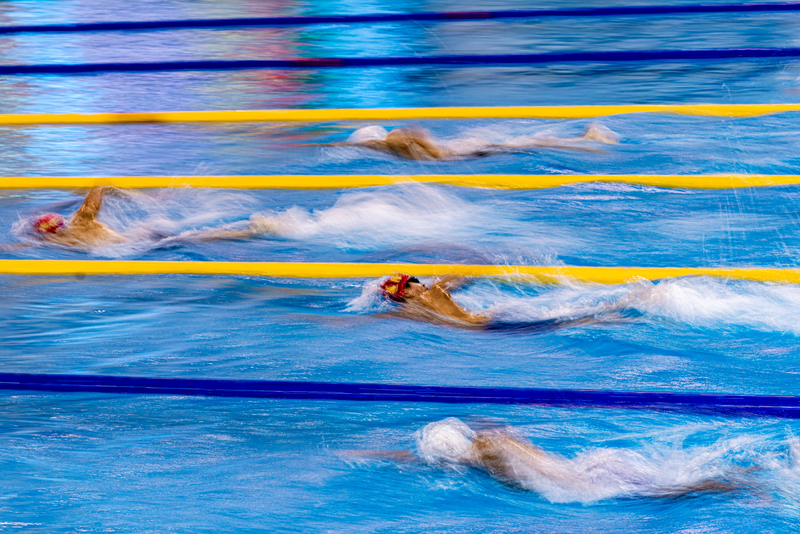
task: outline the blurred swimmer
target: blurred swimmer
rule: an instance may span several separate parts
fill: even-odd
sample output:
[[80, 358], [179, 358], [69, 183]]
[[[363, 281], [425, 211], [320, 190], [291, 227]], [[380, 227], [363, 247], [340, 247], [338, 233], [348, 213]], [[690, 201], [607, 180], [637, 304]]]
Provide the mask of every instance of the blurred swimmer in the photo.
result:
[[457, 139], [446, 142], [436, 140], [425, 129], [417, 127], [401, 127], [388, 131], [380, 126], [366, 126], [355, 131], [345, 142], [331, 144], [335, 146], [354, 146], [366, 148], [407, 159], [428, 161], [439, 160], [450, 160], [481, 157], [496, 154], [540, 148], [570, 149], [596, 151], [595, 143], [608, 144], [618, 144], [617, 135], [606, 127], [595, 124], [589, 124], [581, 136], [569, 138], [560, 138], [537, 135], [519, 137], [505, 143], [492, 143], [480, 138]]
[[32, 222], [33, 228], [37, 236], [44, 241], [72, 247], [90, 248], [110, 244], [118, 244], [127, 241], [126, 237], [96, 219], [102, 205], [103, 195], [111, 188], [105, 187], [95, 187], [90, 190], [81, 206], [68, 220], [56, 213], [48, 213], [35, 218]]
[[[79, 209], [68, 218], [56, 213], [48, 213], [32, 218], [31, 223], [34, 234], [43, 242], [76, 248], [87, 249], [125, 243], [132, 239], [111, 228], [97, 219], [102, 205], [104, 195], [130, 196], [136, 193], [107, 186], [96, 186], [91, 189]], [[259, 217], [253, 217], [244, 228], [224, 227], [181, 233], [178, 237], [159, 232], [150, 232], [150, 238], [156, 240], [172, 239], [190, 241], [202, 241], [244, 238], [269, 233], [269, 221]]]
[[659, 469], [642, 456], [628, 451], [604, 449], [570, 459], [546, 451], [518, 436], [514, 429], [495, 429], [475, 431], [454, 417], [426, 425], [418, 435], [417, 451], [345, 451], [349, 455], [391, 459], [397, 461], [421, 461], [435, 465], [461, 465], [483, 470], [503, 484], [516, 488], [539, 493], [554, 501], [596, 500], [619, 497], [653, 497], [672, 498], [701, 493], [717, 493], [737, 491], [750, 487], [742, 476], [758, 467], [743, 468], [733, 465], [725, 472], [715, 468], [706, 471], [715, 475], [707, 475], [692, 461], [684, 473], [680, 465]]
[[[488, 315], [470, 313], [453, 301], [450, 291], [459, 288], [468, 280], [464, 277], [454, 276], [443, 277], [428, 288], [417, 278], [405, 273], [397, 273], [383, 282], [380, 288], [382, 296], [402, 305], [399, 311], [393, 314], [402, 317], [437, 324], [441, 324], [469, 329], [478, 329], [490, 331], [519, 332], [532, 333], [549, 331], [564, 327], [604, 323], [609, 322], [609, 318], [601, 320], [594, 315], [576, 318], [557, 318], [534, 321], [518, 322], [504, 322]], [[602, 312], [617, 311], [618, 306], [612, 306]], [[627, 319], [619, 315], [615, 320], [622, 321]]]
[[403, 315], [411, 315], [433, 323], [437, 317], [458, 324], [462, 324], [466, 326], [484, 326], [490, 322], [490, 317], [469, 313], [454, 302], [449, 291], [460, 287], [466, 279], [452, 276], [444, 278], [436, 282], [429, 288], [421, 283], [419, 279], [404, 273], [399, 273], [392, 276], [381, 285], [382, 295], [389, 299], [402, 304]]

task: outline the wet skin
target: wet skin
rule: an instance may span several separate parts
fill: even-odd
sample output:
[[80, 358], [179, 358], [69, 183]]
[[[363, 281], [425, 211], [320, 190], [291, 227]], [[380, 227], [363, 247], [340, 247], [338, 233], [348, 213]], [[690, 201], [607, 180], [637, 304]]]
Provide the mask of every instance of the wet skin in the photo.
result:
[[112, 244], [117, 244], [126, 242], [128, 238], [97, 220], [97, 215], [102, 206], [103, 195], [111, 188], [99, 186], [91, 189], [80, 208], [72, 215], [63, 228], [54, 233], [46, 233], [39, 235], [43, 240], [67, 246], [79, 248], [89, 248]]
[[[411, 282], [406, 285], [404, 296], [404, 311], [412, 314], [417, 310], [424, 310], [461, 324], [479, 326], [487, 324], [491, 318], [484, 316], [470, 313], [459, 306], [453, 301], [448, 289], [456, 287], [464, 282], [462, 278], [450, 277], [438, 281], [428, 288], [423, 284]], [[419, 318], [425, 319], [425, 314], [417, 314]]]

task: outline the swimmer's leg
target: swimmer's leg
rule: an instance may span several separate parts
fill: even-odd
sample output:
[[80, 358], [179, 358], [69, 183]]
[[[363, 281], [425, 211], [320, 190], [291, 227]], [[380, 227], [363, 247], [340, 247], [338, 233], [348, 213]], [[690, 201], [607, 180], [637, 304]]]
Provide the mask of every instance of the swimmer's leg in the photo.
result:
[[250, 217], [246, 231], [254, 236], [259, 235], [271, 235], [279, 233], [279, 224], [273, 219], [256, 214]]
[[601, 150], [587, 141], [611, 145], [619, 143], [617, 134], [608, 128], [601, 125], [592, 123], [587, 125], [582, 135], [576, 137], [564, 138], [536, 135], [519, 137], [505, 143], [488, 145], [480, 150], [484, 152], [491, 151], [509, 151], [542, 148], [569, 149], [587, 151], [597, 151]]
[[722, 479], [708, 479], [692, 484], [675, 486], [666, 488], [659, 489], [647, 494], [647, 496], [674, 499], [713, 493], [730, 493], [747, 489], [747, 485]]
[[241, 239], [266, 235], [273, 235], [278, 233], [278, 224], [272, 220], [259, 215], [253, 215], [245, 227], [241, 228], [222, 227], [188, 232], [178, 235], [182, 239], [192, 241], [213, 241], [218, 240]]
[[759, 488], [754, 479], [748, 476], [763, 469], [760, 464], [747, 467], [737, 467], [731, 470], [728, 474], [698, 481], [691, 484], [676, 485], [658, 489], [648, 493], [646, 496], [668, 498], [680, 498], [696, 496], [712, 493], [727, 493], [743, 491], [748, 491], [766, 496], [763, 488]]
[[107, 189], [107, 186], [95, 186], [90, 190], [81, 206], [73, 216], [73, 220], [93, 221], [97, 215], [102, 206], [102, 198]]

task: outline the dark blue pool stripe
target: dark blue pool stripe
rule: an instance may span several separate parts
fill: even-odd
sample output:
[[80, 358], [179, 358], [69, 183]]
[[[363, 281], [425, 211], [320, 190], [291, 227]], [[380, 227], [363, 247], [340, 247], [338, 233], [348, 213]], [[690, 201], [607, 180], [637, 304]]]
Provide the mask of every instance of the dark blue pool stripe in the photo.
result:
[[462, 404], [527, 404], [532, 405], [619, 408], [645, 408], [678, 411], [792, 418], [800, 418], [800, 397], [777, 396], [717, 395], [653, 392], [553, 389], [527, 389], [344, 383], [207, 379], [186, 379], [88, 375], [61, 375], [0, 373], [0, 390], [200, 396], [287, 399], [396, 402], [416, 402]]
[[800, 3], [781, 3], [722, 4], [714, 5], [702, 4], [694, 5], [609, 7], [603, 8], [485, 11], [449, 12], [431, 12], [400, 14], [387, 14], [270, 17], [248, 18], [118, 22], [12, 26], [0, 27], [0, 34], [31, 32], [73, 32], [184, 29], [208, 29], [213, 28], [298, 26], [324, 24], [352, 24], [398, 22], [413, 22], [534, 18], [569, 17], [590, 17], [677, 14], [724, 13], [735, 12], [784, 12], [800, 10]]
[[701, 60], [724, 59], [750, 59], [754, 58], [769, 59], [792, 58], [800, 56], [800, 48], [747, 48], [741, 49], [665, 50], [562, 53], [540, 54], [470, 55], [395, 57], [324, 58], [273, 60], [226, 60], [132, 63], [113, 63], [46, 65], [0, 65], [0, 75], [37, 74], [66, 74], [116, 72], [218, 70], [271, 69], [361, 68], [368, 67], [438, 66], [463, 67], [483, 65], [527, 65], [553, 63], [597, 62], [604, 63], [639, 61]]

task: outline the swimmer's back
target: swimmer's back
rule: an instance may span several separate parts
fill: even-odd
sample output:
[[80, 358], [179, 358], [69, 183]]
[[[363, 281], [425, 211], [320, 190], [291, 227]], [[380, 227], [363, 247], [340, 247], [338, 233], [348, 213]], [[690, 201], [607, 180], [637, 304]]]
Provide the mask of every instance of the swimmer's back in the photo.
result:
[[383, 142], [386, 146], [388, 150], [397, 155], [407, 159], [418, 160], [436, 160], [445, 158], [449, 156], [449, 152], [440, 146], [424, 129], [418, 128], [397, 128], [388, 133]]
[[487, 317], [468, 313], [454, 302], [448, 292], [438, 285], [434, 285], [422, 294], [417, 300], [426, 307], [431, 310], [447, 317], [471, 324], [486, 324], [489, 320]]

